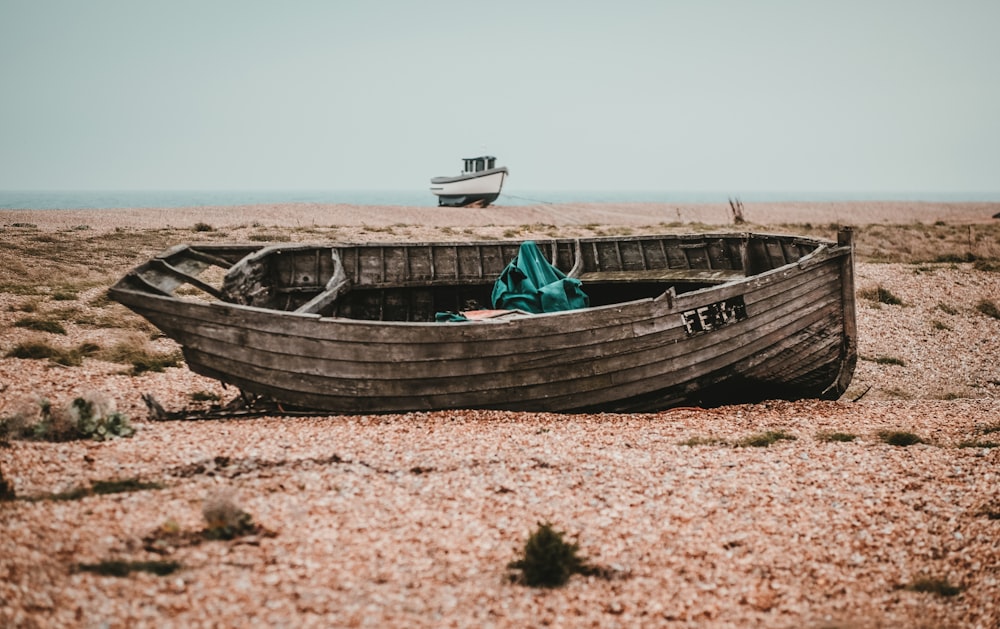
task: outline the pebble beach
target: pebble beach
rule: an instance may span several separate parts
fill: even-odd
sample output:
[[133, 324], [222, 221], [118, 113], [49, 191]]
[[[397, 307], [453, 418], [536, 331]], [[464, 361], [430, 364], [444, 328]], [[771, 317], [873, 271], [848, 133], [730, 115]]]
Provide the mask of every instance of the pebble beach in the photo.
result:
[[[57, 403], [91, 393], [110, 399], [136, 429], [131, 438], [56, 442], [11, 438], [0, 444], [0, 469], [15, 498], [0, 502], [0, 626], [577, 627], [1000, 627], [1000, 322], [982, 304], [1000, 304], [998, 203], [746, 203], [747, 225], [733, 225], [729, 206], [629, 203], [457, 208], [291, 204], [262, 206], [115, 210], [0, 210], [0, 355], [0, 417], [16, 415], [40, 396]], [[197, 395], [226, 400], [236, 392], [179, 366], [132, 375], [118, 362], [90, 357], [75, 365], [9, 356], [17, 345], [39, 339], [68, 349], [88, 342], [101, 348], [138, 335], [158, 352], [177, 351], [175, 345], [101, 298], [110, 282], [157, 251], [191, 238], [224, 241], [532, 238], [697, 230], [812, 232], [854, 224], [860, 236], [856, 275], [860, 359], [850, 388], [838, 402], [788, 401], [629, 415], [568, 415], [470, 410], [371, 416], [264, 417], [190, 422], [151, 422], [141, 395], [150, 393], [168, 410], [197, 404]], [[552, 523], [599, 570], [555, 588], [527, 588], [510, 567], [539, 523]], [[253, 517], [254, 528], [231, 540], [203, 539], [206, 503], [225, 499]], [[109, 561], [176, 563], [169, 575], [136, 570], [124, 576], [98, 574], [82, 567]], [[145, 488], [117, 493], [58, 497], [112, 479], [133, 479]], [[65, 313], [62, 334], [26, 329], [19, 320]], [[901, 224], [914, 243], [879, 241], [882, 231]], [[896, 432], [920, 437], [913, 446], [892, 445], [884, 436]], [[747, 445], [763, 432], [783, 435], [765, 448]], [[880, 288], [899, 298], [896, 305], [868, 297]]]

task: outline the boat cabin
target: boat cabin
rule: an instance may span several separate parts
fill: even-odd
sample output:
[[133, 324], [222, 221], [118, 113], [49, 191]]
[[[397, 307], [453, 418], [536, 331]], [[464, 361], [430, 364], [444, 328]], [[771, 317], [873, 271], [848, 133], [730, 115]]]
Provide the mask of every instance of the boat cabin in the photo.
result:
[[496, 156], [478, 156], [480, 157], [464, 158], [464, 167], [463, 174], [479, 172], [495, 168]]

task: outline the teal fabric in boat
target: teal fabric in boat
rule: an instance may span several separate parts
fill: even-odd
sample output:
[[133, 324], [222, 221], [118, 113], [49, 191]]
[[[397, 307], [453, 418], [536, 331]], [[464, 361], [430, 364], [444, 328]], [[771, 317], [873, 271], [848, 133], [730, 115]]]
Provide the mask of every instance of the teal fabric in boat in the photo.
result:
[[493, 307], [499, 309], [517, 309], [532, 313], [555, 312], [589, 307], [589, 298], [581, 287], [581, 282], [574, 278], [570, 278], [547, 261], [534, 241], [525, 241], [520, 247], [518, 255], [503, 271], [495, 283], [492, 295]]

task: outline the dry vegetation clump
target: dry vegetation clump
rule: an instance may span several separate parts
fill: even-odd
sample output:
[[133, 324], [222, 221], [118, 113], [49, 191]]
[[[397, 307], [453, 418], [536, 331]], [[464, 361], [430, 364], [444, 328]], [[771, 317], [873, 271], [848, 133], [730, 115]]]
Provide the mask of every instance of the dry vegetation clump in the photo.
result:
[[95, 355], [100, 351], [100, 347], [93, 343], [85, 342], [71, 348], [64, 348], [53, 345], [43, 339], [29, 339], [14, 346], [6, 353], [4, 357], [13, 358], [42, 360], [47, 359], [57, 364], [68, 366], [78, 366], [82, 364], [84, 359]]
[[867, 288], [858, 290], [858, 295], [863, 298], [878, 303], [890, 305], [904, 305], [904, 302], [890, 290], [880, 285], [875, 288]]
[[241, 508], [236, 501], [234, 492], [228, 488], [213, 493], [206, 497], [202, 509], [202, 514], [206, 523], [206, 527], [202, 533], [206, 539], [227, 540], [259, 531], [259, 527], [254, 524], [252, 516]]
[[66, 335], [66, 329], [60, 322], [49, 319], [34, 317], [24, 317], [14, 322], [15, 327], [19, 327], [37, 331], [63, 335]]
[[111, 347], [101, 351], [98, 357], [106, 361], [131, 365], [130, 373], [135, 376], [147, 372], [162, 372], [169, 367], [179, 367], [184, 360], [180, 350], [165, 352], [153, 350], [146, 339], [140, 335], [131, 335], [116, 343]]

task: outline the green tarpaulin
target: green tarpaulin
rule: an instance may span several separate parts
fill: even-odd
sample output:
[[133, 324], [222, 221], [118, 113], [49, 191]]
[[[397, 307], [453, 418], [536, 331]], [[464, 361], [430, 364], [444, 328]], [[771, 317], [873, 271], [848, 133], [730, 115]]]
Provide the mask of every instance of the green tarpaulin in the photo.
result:
[[[569, 277], [548, 262], [533, 241], [526, 241], [520, 246], [518, 255], [501, 273], [494, 285], [492, 296], [493, 307], [498, 310], [518, 311], [537, 314], [585, 308], [589, 306], [589, 298], [583, 291], [579, 280]], [[440, 312], [435, 314], [437, 322], [457, 322], [468, 321], [473, 317], [461, 312]]]
[[499, 309], [517, 309], [533, 313], [553, 312], [589, 307], [589, 298], [582, 290], [580, 281], [574, 278], [570, 278], [547, 261], [533, 241], [525, 241], [520, 247], [518, 255], [503, 271], [495, 283], [492, 295], [493, 307]]

